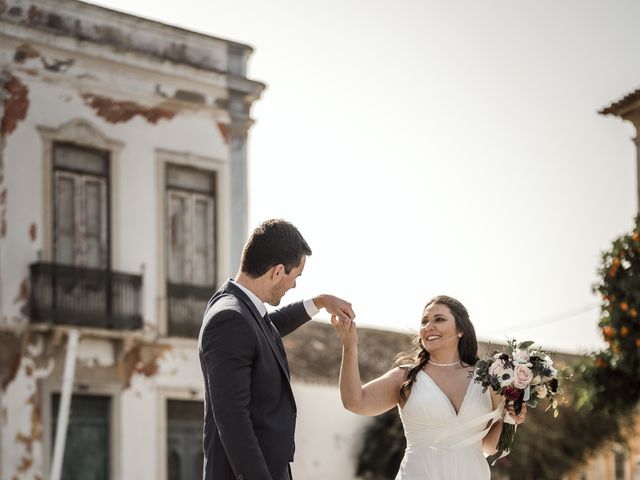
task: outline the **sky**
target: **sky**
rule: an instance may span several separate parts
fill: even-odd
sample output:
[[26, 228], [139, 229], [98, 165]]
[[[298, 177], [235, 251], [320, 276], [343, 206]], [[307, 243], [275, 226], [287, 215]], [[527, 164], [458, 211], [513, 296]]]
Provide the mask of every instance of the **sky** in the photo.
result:
[[285, 296], [283, 303], [328, 292], [352, 301], [358, 325], [416, 333], [426, 301], [439, 293], [454, 296], [467, 306], [479, 340], [530, 340], [547, 349], [582, 353], [604, 346], [598, 332], [599, 300], [592, 292], [601, 255], [614, 238], [630, 230], [637, 210], [634, 127], [615, 117], [598, 115], [599, 110], [640, 87], [640, 63], [638, 59], [640, 3], [635, 0], [541, 0], [534, 2], [519, 0], [324, 0], [320, 2], [293, 0], [184, 0], [178, 3], [153, 0], [92, 0], [95, 4], [254, 46], [247, 75], [268, 85], [253, 109], [249, 145], [250, 231], [264, 219], [278, 217], [294, 222], [314, 250], [296, 287]]

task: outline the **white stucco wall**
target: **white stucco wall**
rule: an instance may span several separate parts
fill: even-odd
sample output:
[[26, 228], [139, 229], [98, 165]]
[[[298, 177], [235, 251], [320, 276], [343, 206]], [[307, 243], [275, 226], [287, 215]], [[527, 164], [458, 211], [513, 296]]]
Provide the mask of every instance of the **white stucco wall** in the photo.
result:
[[356, 415], [343, 408], [337, 386], [316, 385], [296, 382], [292, 385], [298, 407], [295, 462], [291, 468], [295, 480], [355, 480], [355, 469], [363, 432], [372, 419]]

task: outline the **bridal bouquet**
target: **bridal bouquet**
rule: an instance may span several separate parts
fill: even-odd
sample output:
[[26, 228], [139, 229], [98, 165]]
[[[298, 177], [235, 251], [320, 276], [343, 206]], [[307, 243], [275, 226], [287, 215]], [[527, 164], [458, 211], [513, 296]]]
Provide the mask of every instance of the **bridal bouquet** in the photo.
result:
[[[505, 402], [513, 402], [515, 412], [519, 415], [523, 404], [535, 408], [538, 402], [546, 399], [556, 418], [558, 414], [558, 402], [555, 396], [559, 389], [558, 372], [553, 366], [553, 361], [547, 353], [539, 349], [532, 348], [533, 342], [529, 341], [518, 343], [514, 340], [510, 340], [503, 351], [496, 351], [486, 360], [481, 360], [477, 362], [474, 378], [475, 382], [479, 383], [484, 387], [483, 392], [490, 388], [505, 399]], [[498, 451], [508, 453], [514, 441], [516, 427], [515, 421], [505, 412], [502, 431], [497, 446]]]

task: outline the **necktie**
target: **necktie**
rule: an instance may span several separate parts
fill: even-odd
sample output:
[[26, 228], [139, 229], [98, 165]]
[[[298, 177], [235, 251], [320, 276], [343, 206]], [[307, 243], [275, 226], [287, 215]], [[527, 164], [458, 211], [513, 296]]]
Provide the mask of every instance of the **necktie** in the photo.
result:
[[280, 335], [277, 329], [274, 325], [269, 318], [268, 313], [266, 313], [263, 318], [267, 325], [268, 330], [270, 331], [273, 338], [281, 354], [282, 358], [284, 362], [286, 373], [288, 378], [290, 378], [290, 373], [286, 354], [282, 340]]

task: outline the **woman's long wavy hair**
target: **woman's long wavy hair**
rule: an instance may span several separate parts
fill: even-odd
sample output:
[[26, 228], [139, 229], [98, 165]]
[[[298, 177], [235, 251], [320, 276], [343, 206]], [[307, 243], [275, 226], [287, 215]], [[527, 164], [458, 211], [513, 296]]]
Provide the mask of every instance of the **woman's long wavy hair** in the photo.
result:
[[[440, 295], [429, 300], [425, 306], [425, 309], [433, 304], [439, 304], [447, 306], [454, 317], [457, 332], [462, 332], [463, 336], [459, 339], [458, 348], [459, 355], [462, 363], [469, 366], [475, 365], [478, 360], [477, 352], [478, 347], [475, 330], [470, 320], [469, 315], [465, 307], [457, 300], [451, 297]], [[406, 375], [406, 379], [401, 388], [400, 393], [401, 402], [405, 402], [419, 371], [421, 371], [427, 363], [430, 357], [429, 353], [424, 346], [419, 335], [417, 335], [413, 342], [413, 349], [408, 351], [399, 353], [394, 362], [394, 366], [411, 365]]]

